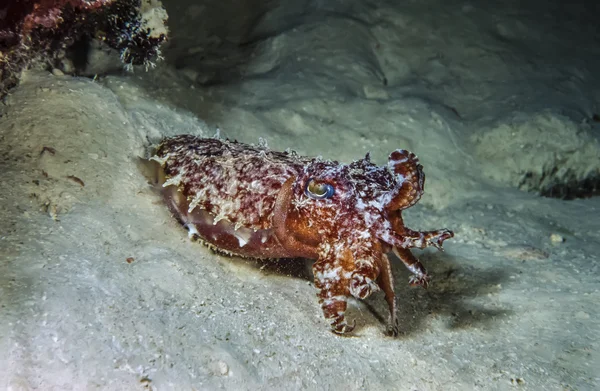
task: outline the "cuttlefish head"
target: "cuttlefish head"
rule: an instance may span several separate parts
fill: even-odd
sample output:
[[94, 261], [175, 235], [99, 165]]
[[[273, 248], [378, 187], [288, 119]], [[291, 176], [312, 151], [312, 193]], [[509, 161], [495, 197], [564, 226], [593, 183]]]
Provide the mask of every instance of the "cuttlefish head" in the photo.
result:
[[315, 282], [323, 312], [335, 333], [350, 332], [354, 326], [346, 323], [344, 316], [348, 297], [363, 299], [379, 289], [384, 290], [389, 307], [393, 332], [395, 328], [395, 302], [390, 264], [386, 254], [393, 250], [414, 275], [410, 284], [427, 286], [429, 278], [425, 270], [408, 249], [412, 247], [424, 247], [431, 245], [441, 248], [442, 241], [453, 235], [449, 230], [418, 232], [405, 229], [400, 212], [417, 203], [423, 193], [425, 179], [422, 168], [414, 154], [404, 150], [396, 150], [390, 154], [387, 166], [377, 166], [370, 161], [369, 155], [348, 165], [316, 160], [307, 165], [303, 173], [285, 184], [283, 191], [289, 195], [280, 199], [283, 206], [278, 206], [279, 219], [282, 223], [277, 235], [282, 242], [299, 249], [299, 255], [317, 259], [313, 267]]

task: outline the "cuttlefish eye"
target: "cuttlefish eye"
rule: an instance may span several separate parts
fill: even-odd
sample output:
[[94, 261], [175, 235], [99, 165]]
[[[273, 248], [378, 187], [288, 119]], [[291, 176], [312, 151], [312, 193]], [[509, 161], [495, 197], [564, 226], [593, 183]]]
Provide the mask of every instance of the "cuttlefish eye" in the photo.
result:
[[311, 198], [318, 200], [330, 198], [334, 195], [334, 188], [331, 184], [323, 183], [319, 182], [314, 179], [310, 179], [307, 184], [305, 191], [305, 194]]

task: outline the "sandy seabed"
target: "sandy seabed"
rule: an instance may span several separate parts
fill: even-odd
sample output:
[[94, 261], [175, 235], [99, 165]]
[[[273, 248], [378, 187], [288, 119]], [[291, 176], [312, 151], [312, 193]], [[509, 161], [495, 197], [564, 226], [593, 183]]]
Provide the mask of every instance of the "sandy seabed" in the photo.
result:
[[[222, 11], [214, 2], [167, 5], [174, 37], [162, 63], [153, 71], [85, 79], [30, 71], [6, 100], [0, 121], [0, 388], [13, 390], [148, 389], [506, 390], [591, 390], [600, 388], [600, 267], [600, 198], [565, 200], [541, 197], [600, 174], [599, 124], [593, 120], [600, 101], [598, 33], [585, 23], [585, 6], [531, 5], [430, 1], [401, 3], [381, 1], [295, 2], [268, 9]], [[421, 230], [449, 227], [457, 236], [445, 243], [445, 252], [414, 250], [434, 278], [429, 290], [409, 288], [408, 273], [398, 261], [394, 265], [401, 334], [397, 339], [384, 335], [387, 307], [380, 292], [364, 302], [353, 301], [348, 316], [358, 324], [352, 337], [332, 335], [319, 307], [306, 262], [293, 261], [272, 265], [217, 255], [191, 241], [141, 176], [134, 159], [162, 137], [185, 133], [211, 137], [216, 134], [252, 144], [266, 139], [270, 148], [350, 162], [369, 152], [380, 165], [395, 148], [406, 148], [418, 154], [427, 176], [424, 199], [404, 214], [408, 227]]]

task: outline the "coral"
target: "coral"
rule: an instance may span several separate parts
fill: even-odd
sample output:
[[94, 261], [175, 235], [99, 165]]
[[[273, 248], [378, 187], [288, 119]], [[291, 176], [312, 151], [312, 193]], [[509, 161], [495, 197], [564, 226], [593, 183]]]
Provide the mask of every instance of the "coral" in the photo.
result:
[[17, 84], [21, 71], [35, 64], [54, 66], [65, 56], [66, 50], [78, 41], [89, 39], [97, 39], [107, 46], [118, 51], [122, 61], [128, 69], [135, 65], [143, 65], [147, 68], [154, 65], [153, 60], [160, 57], [160, 46], [167, 38], [168, 32], [166, 26], [167, 14], [159, 0], [20, 0], [0, 7], [0, 96], [5, 94], [8, 89]]

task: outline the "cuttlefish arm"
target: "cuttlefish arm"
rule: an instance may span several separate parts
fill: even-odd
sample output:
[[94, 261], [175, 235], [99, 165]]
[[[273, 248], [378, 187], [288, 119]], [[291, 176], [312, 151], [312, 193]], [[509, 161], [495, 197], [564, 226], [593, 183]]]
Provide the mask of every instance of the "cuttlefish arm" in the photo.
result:
[[417, 258], [411, 253], [409, 249], [405, 249], [396, 247], [393, 247], [393, 251], [399, 259], [403, 262], [405, 266], [412, 274], [409, 279], [410, 286], [422, 286], [425, 288], [429, 287], [430, 278], [426, 270]]
[[[328, 257], [322, 257], [313, 265], [313, 271], [315, 278], [315, 287], [319, 289], [318, 296], [325, 318], [329, 321], [333, 332], [340, 334], [351, 332], [354, 328], [355, 323], [348, 324], [345, 318], [348, 297], [352, 296], [358, 299], [365, 299], [380, 289], [384, 292], [390, 315], [389, 326], [390, 335], [398, 335], [398, 323], [393, 278], [389, 259], [383, 252], [377, 257], [359, 262], [357, 268], [352, 269], [351, 262], [355, 262], [350, 250], [346, 250], [339, 254], [332, 254]], [[397, 254], [413, 274], [410, 281], [412, 285], [420, 285], [427, 287], [429, 278], [425, 270], [416, 258], [406, 249], [394, 249]]]
[[350, 271], [344, 261], [343, 257], [349, 254], [336, 254], [331, 250], [331, 246], [321, 245], [319, 259], [313, 264], [313, 271], [315, 287], [318, 289], [317, 295], [325, 318], [329, 323], [333, 332], [340, 334], [351, 332], [354, 328], [354, 321], [351, 326], [345, 319], [345, 312], [347, 308], [347, 301], [350, 294], [349, 281]]
[[415, 154], [408, 151], [399, 149], [391, 153], [388, 160], [388, 169], [397, 179], [398, 186], [394, 190], [394, 195], [387, 204], [388, 210], [402, 210], [414, 205], [419, 201], [423, 193], [424, 189], [425, 176], [423, 172], [423, 168]]
[[415, 231], [405, 227], [400, 211], [390, 212], [389, 219], [396, 241], [392, 244], [396, 247], [403, 248], [416, 248], [423, 249], [427, 247], [434, 247], [439, 250], [443, 250], [443, 242], [447, 239], [451, 238], [455, 235], [452, 231], [445, 229], [426, 231]]
[[321, 251], [319, 258], [313, 267], [316, 288], [319, 289], [318, 297], [325, 317], [329, 322], [334, 333], [342, 334], [350, 332], [354, 329], [354, 321], [350, 325], [345, 319], [348, 298], [351, 296], [357, 299], [365, 299], [382, 287], [385, 291], [392, 312], [395, 308], [391, 276], [388, 262], [385, 282], [380, 284], [381, 279], [380, 275], [382, 264], [375, 256], [377, 252], [368, 256], [359, 252], [355, 254], [347, 248], [337, 252], [333, 249], [340, 248], [339, 243], [328, 244], [325, 242], [319, 246]]

